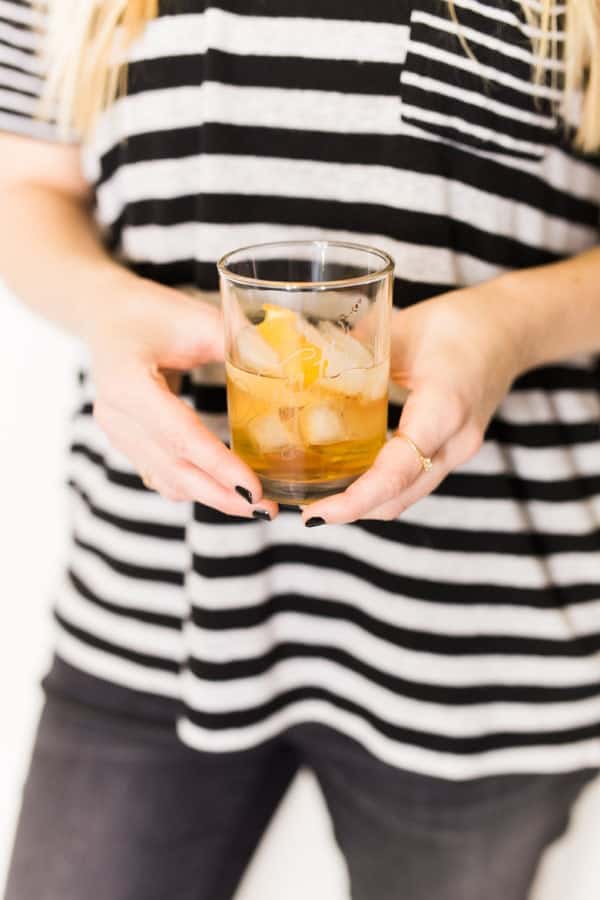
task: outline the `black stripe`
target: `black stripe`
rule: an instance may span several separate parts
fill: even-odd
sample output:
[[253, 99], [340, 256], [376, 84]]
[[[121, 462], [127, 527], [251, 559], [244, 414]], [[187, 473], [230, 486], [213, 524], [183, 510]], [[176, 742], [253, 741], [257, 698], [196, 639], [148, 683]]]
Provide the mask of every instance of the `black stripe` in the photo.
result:
[[93, 516], [126, 532], [139, 535], [155, 537], [167, 541], [183, 541], [185, 537], [185, 527], [127, 518], [112, 513], [100, 507], [92, 501], [88, 493], [77, 483], [76, 479], [68, 479], [68, 484], [82, 501]]
[[[470, 553], [490, 553], [532, 556], [539, 558], [558, 553], [600, 553], [600, 528], [594, 528], [584, 534], [548, 533], [525, 530], [514, 532], [484, 530], [458, 529], [428, 526], [406, 522], [402, 518], [392, 521], [362, 520], [352, 526], [391, 542], [409, 546], [424, 547], [441, 551], [464, 552], [466, 547]], [[246, 518], [233, 518], [196, 502], [194, 508], [194, 521], [204, 525], [227, 526], [233, 522], [253, 527], [254, 521]], [[297, 514], [298, 507], [283, 507], [284, 513]]]
[[412, 115], [406, 106], [403, 110], [403, 118], [406, 122], [444, 139], [465, 148], [472, 147], [476, 149], [505, 155], [510, 158], [522, 159], [536, 162], [543, 158], [544, 148], [531, 152], [512, 148], [507, 148], [492, 140], [483, 140], [460, 129], [439, 124], [433, 124], [423, 120], [417, 115]]
[[558, 254], [525, 244], [515, 239], [484, 231], [468, 223], [443, 216], [373, 204], [279, 196], [241, 194], [216, 194], [205, 193], [165, 199], [157, 198], [132, 202], [113, 224], [116, 235], [122, 232], [124, 226], [160, 225], [164, 227], [193, 221], [237, 225], [260, 222], [267, 224], [296, 225], [364, 232], [383, 235], [403, 242], [446, 249], [450, 246], [455, 250], [499, 266], [514, 268], [541, 265], [560, 259]]
[[230, 85], [290, 89], [314, 90], [371, 95], [398, 96], [399, 65], [390, 63], [349, 60], [336, 60], [233, 54], [211, 48], [204, 54], [173, 56], [135, 62], [130, 67], [127, 92], [132, 95], [149, 90], [173, 88], [184, 86], [198, 86], [205, 82], [218, 82]]
[[[32, 92], [23, 88], [2, 81], [0, 87], [4, 90], [36, 100], [39, 99], [39, 92]], [[0, 59], [0, 67], [11, 71], [17, 74], [24, 74], [30, 77], [36, 78], [37, 76], [31, 74], [13, 65], [9, 65]]]
[[452, 473], [438, 486], [435, 493], [445, 496], [467, 497], [485, 499], [513, 499], [520, 502], [530, 501], [567, 502], [585, 501], [600, 494], [600, 476], [579, 476], [575, 478], [547, 481], [520, 478], [509, 474], [492, 475]]
[[[580, 423], [558, 422], [521, 424], [503, 421], [496, 418], [491, 421], [486, 432], [486, 439], [504, 445], [516, 445], [533, 448], [558, 448], [581, 444], [592, 443], [600, 441], [600, 422], [588, 422]], [[600, 472], [600, 453], [599, 455], [599, 474]]]
[[[140, 276], [166, 285], [175, 286], [186, 284], [193, 284], [203, 290], [218, 290], [219, 285], [216, 264], [212, 262], [204, 262], [188, 259], [165, 264], [147, 263], [142, 262], [130, 263], [129, 268]], [[456, 287], [451, 285], [409, 281], [404, 279], [395, 278], [394, 285], [394, 304], [398, 307], [406, 307], [412, 304], [449, 291]]]
[[73, 544], [95, 555], [113, 570], [126, 577], [134, 579], [178, 586], [182, 586], [184, 582], [184, 573], [179, 571], [156, 567], [133, 564], [117, 559], [103, 550], [88, 543], [80, 538], [75, 529], [73, 536]]
[[104, 610], [113, 614], [144, 623], [171, 629], [177, 631], [181, 631], [182, 621], [181, 617], [156, 613], [137, 608], [127, 607], [110, 602], [102, 598], [90, 588], [80, 576], [71, 567], [67, 574], [70, 581], [76, 592], [95, 605]]
[[463, 755], [479, 753], [507, 748], [531, 746], [548, 746], [573, 743], [600, 737], [600, 723], [580, 728], [547, 732], [501, 732], [484, 734], [474, 737], [452, 737], [393, 725], [356, 703], [340, 697], [331, 691], [311, 686], [288, 691], [278, 695], [268, 702], [252, 708], [226, 713], [207, 712], [190, 708], [185, 709], [188, 719], [197, 726], [215, 731], [233, 728], [244, 728], [260, 722], [292, 704], [306, 700], [321, 700], [365, 720], [384, 736], [401, 743], [407, 743], [435, 751]]
[[519, 377], [512, 386], [512, 390], [555, 390], [594, 391], [600, 395], [600, 362], [593, 368], [583, 368], [572, 366], [548, 366], [535, 369], [528, 372]]
[[[600, 593], [600, 583], [553, 586], [534, 588], [517, 587], [484, 583], [450, 583], [410, 576], [382, 569], [364, 560], [333, 549], [282, 543], [267, 546], [255, 553], [236, 556], [210, 557], [195, 553], [193, 559], [193, 570], [207, 579], [240, 577], [258, 574], [276, 565], [293, 563], [330, 570], [338, 570], [354, 576], [391, 593], [429, 601], [453, 604], [511, 604], [553, 609], [576, 603], [597, 600]], [[465, 545], [465, 560], [468, 560], [468, 545]]]
[[0, 46], [4, 46], [12, 50], [18, 51], [31, 57], [35, 55], [35, 50], [31, 48], [27, 47], [20, 46], [0, 37]]
[[451, 656], [511, 655], [536, 657], [581, 658], [597, 653], [600, 648], [600, 633], [559, 640], [540, 638], [486, 634], [477, 634], [470, 636], [440, 634], [397, 626], [378, 619], [349, 603], [292, 593], [273, 595], [258, 605], [224, 609], [210, 609], [199, 606], [193, 606], [192, 620], [199, 628], [212, 631], [223, 631], [268, 625], [273, 616], [282, 613], [294, 613], [356, 624], [364, 631], [397, 647], [419, 652]]
[[12, 18], [8, 18], [4, 15], [0, 13], [0, 23], [4, 24], [16, 29], [29, 32], [32, 31], [31, 25], [24, 22], [18, 21]]
[[200, 153], [235, 154], [321, 161], [326, 162], [384, 166], [438, 177], [442, 171], [446, 177], [495, 195], [519, 202], [524, 202], [548, 214], [594, 228], [598, 221], [598, 203], [584, 200], [553, 187], [538, 176], [517, 170], [465, 151], [429, 141], [400, 135], [350, 134], [216, 124], [209, 122], [199, 126], [132, 135], [124, 142], [115, 145], [102, 157], [100, 183], [106, 181], [120, 165], [157, 159], [176, 159]]
[[[254, 0], [213, 0], [202, 5], [208, 8], [215, 8], [241, 15], [287, 18], [303, 17], [403, 24], [408, 24], [410, 5], [405, 3], [399, 3], [395, 0], [377, 0], [377, 3], [366, 6], [362, 0], [286, 0], [285, 5], [278, 0], [260, 0], [260, 5]], [[199, 6], [197, 0], [161, 0], [160, 5], [161, 14], [185, 15], [199, 12]]]
[[70, 445], [69, 451], [73, 454], [84, 456], [91, 462], [103, 469], [106, 479], [112, 483], [131, 490], [142, 491], [148, 490], [144, 485], [139, 475], [125, 472], [115, 469], [108, 465], [103, 454], [97, 452], [80, 442], [75, 442]]
[[267, 673], [276, 664], [289, 659], [324, 659], [338, 664], [399, 695], [425, 702], [465, 706], [483, 703], [524, 703], [538, 704], [576, 701], [598, 696], [600, 692], [600, 682], [574, 686], [544, 687], [526, 685], [492, 684], [461, 686], [450, 686], [417, 682], [392, 675], [362, 661], [350, 653], [336, 647], [323, 645], [313, 646], [289, 642], [278, 644], [263, 656], [219, 663], [192, 658], [188, 660], [188, 667], [195, 676], [203, 680], [219, 682], [256, 677]]
[[0, 113], [5, 113], [16, 117], [23, 122], [24, 128], [32, 121], [30, 115], [21, 111], [13, 109], [0, 105]]
[[[356, 527], [390, 542], [442, 551], [480, 553], [507, 554], [543, 558], [551, 554], [564, 553], [600, 553], [600, 527], [583, 534], [558, 534], [530, 531], [513, 532], [488, 530], [475, 530], [432, 527], [408, 523], [400, 519], [392, 521], [367, 521], [356, 523]], [[600, 592], [600, 565], [599, 567], [599, 594]], [[503, 564], [498, 560], [499, 567]]]
[[83, 643], [116, 657], [153, 669], [157, 669], [177, 674], [181, 670], [178, 662], [158, 656], [140, 653], [100, 638], [79, 627], [72, 624], [58, 611], [54, 609], [54, 616], [56, 620], [63, 629]]

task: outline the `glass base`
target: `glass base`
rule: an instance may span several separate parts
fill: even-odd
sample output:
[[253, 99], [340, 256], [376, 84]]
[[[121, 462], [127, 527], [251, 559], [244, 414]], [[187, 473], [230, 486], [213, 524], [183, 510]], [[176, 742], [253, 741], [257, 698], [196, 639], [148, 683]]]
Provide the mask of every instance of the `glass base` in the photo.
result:
[[304, 505], [334, 494], [342, 492], [360, 476], [355, 476], [323, 482], [290, 482], [259, 476], [263, 489], [264, 498], [286, 505]]

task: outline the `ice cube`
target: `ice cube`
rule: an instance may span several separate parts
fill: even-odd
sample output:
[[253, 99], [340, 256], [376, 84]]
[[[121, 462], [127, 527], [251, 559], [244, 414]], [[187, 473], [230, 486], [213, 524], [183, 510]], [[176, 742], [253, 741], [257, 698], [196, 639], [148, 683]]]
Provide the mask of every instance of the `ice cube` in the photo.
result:
[[242, 368], [258, 374], [281, 374], [281, 366], [279, 357], [273, 348], [253, 326], [247, 326], [238, 333], [234, 345], [234, 359], [236, 364]]
[[324, 404], [304, 407], [301, 412], [299, 418], [300, 432], [304, 442], [310, 445], [323, 445], [343, 441], [346, 437], [343, 420], [339, 412], [333, 406]]
[[326, 376], [332, 377], [348, 369], [367, 368], [373, 366], [373, 357], [369, 349], [350, 334], [337, 327], [330, 321], [322, 321], [319, 325], [319, 330], [326, 340], [327, 344], [323, 351], [325, 357], [328, 361]]
[[273, 408], [284, 406], [289, 407], [302, 407], [308, 402], [310, 396], [307, 391], [295, 390], [293, 384], [287, 379], [254, 374], [238, 368], [226, 362], [226, 369], [229, 381], [252, 401], [256, 401], [268, 403]]
[[307, 342], [319, 350], [319, 364], [321, 377], [332, 371], [337, 374], [343, 367], [344, 362], [343, 357], [321, 332], [321, 331], [303, 318], [298, 317], [298, 330]]
[[327, 379], [324, 383], [329, 390], [348, 396], [356, 397], [361, 396], [366, 400], [374, 400], [383, 396], [386, 392], [388, 384], [388, 372], [386, 366], [377, 366], [364, 370], [357, 369], [345, 371], [333, 378]]
[[256, 417], [248, 426], [248, 433], [259, 451], [266, 454], [280, 451], [284, 448], [294, 443], [294, 439], [293, 435], [284, 424], [278, 414], [274, 413]]

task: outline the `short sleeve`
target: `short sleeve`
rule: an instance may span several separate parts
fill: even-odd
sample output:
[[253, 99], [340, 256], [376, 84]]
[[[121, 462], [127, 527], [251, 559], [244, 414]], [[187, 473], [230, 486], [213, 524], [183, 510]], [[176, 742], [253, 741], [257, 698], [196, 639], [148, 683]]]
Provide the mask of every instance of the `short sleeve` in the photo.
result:
[[51, 122], [43, 121], [39, 116], [39, 105], [44, 83], [44, 66], [39, 52], [44, 32], [44, 16], [29, 0], [0, 0], [0, 130], [47, 140], [59, 140], [58, 131]]

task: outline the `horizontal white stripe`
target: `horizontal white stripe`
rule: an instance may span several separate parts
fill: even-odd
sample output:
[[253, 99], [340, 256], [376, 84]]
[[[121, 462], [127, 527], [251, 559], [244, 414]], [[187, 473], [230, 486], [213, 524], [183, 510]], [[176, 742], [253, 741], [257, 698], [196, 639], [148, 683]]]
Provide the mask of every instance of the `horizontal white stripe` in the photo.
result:
[[178, 661], [182, 660], [184, 656], [182, 634], [172, 629], [128, 618], [105, 610], [88, 601], [76, 592], [69, 582], [65, 581], [58, 591], [56, 606], [59, 613], [70, 623], [98, 637], [132, 651]]
[[31, 119], [18, 115], [0, 111], [0, 131], [12, 132], [37, 139], [54, 141], [56, 138], [56, 131], [53, 126], [45, 122]]
[[551, 100], [560, 101], [562, 97], [561, 91], [542, 83], [538, 84], [532, 79], [524, 80], [490, 66], [482, 64], [463, 53], [456, 53], [418, 41], [410, 40], [409, 45], [409, 52], [422, 56], [426, 59], [433, 60], [449, 65], [454, 69], [461, 69], [488, 80], [494, 81], [516, 91], [535, 97], [543, 97]]
[[[459, 22], [455, 22], [450, 16], [446, 17], [436, 16], [417, 9], [412, 14], [412, 22], [426, 25], [438, 32], [443, 31], [451, 34], [462, 35], [468, 43], [475, 43], [496, 51], [505, 56], [523, 61], [533, 66], [538, 62], [538, 58], [531, 50], [517, 44], [502, 40], [484, 31], [471, 28]], [[543, 66], [549, 70], [564, 71], [565, 65], [561, 60], [546, 59]], [[477, 53], [476, 47], [474, 51], [475, 57]]]
[[0, 40], [18, 48], [23, 48], [32, 50], [37, 48], [38, 43], [38, 39], [36, 35], [33, 31], [26, 29], [13, 27], [0, 21]]
[[[186, 583], [191, 601], [201, 609], [222, 610], [260, 607], [271, 596], [298, 592], [299, 586], [303, 597], [337, 602], [348, 605], [375, 620], [394, 627], [443, 636], [472, 637], [491, 635], [553, 640], [568, 643], [576, 638], [600, 633], [600, 600], [553, 609], [536, 608], [515, 604], [486, 603], [484, 590], [478, 604], [448, 604], [415, 599], [388, 591], [373, 584], [366, 586], [362, 579], [344, 571], [312, 567], [296, 563], [276, 563], [267, 572], [240, 577], [233, 576], [212, 580], [193, 572], [188, 573]], [[254, 635], [264, 634], [266, 640], [291, 641], [303, 639], [311, 644], [325, 642], [320, 628], [328, 628], [321, 618], [302, 613], [280, 613], [269, 620], [268, 627], [257, 626]], [[237, 631], [233, 629], [204, 635], [196, 646], [197, 656], [220, 661], [265, 653], [267, 646], [252, 650], [252, 629], [244, 628]], [[344, 645], [354, 653], [361, 647], [361, 641]], [[433, 667], [429, 676], [435, 683], [438, 679], [437, 669]], [[296, 638], [294, 628], [300, 629]], [[370, 661], [379, 660], [375, 654]]]
[[532, 448], [513, 444], [497, 444], [491, 441], [485, 443], [477, 455], [455, 471], [472, 474], [497, 474], [506, 473], [515, 474], [523, 478], [545, 482], [563, 479], [575, 479], [583, 475], [594, 476], [600, 474], [600, 442], [593, 442], [561, 447]]
[[155, 492], [136, 491], [107, 480], [102, 469], [86, 457], [76, 454], [71, 456], [69, 464], [69, 474], [80, 488], [89, 496], [90, 500], [104, 510], [115, 515], [141, 522], [153, 522], [169, 525], [183, 527], [191, 516], [191, 504], [166, 501]]
[[388, 764], [427, 775], [457, 780], [509, 773], [539, 773], [571, 770], [579, 768], [597, 768], [600, 763], [600, 738], [566, 745], [513, 748], [477, 754], [461, 755], [437, 752], [406, 744], [387, 738], [358, 716], [335, 708], [331, 703], [313, 700], [294, 703], [257, 724], [243, 728], [214, 730], [201, 728], [183, 717], [178, 723], [178, 734], [182, 741], [192, 748], [208, 752], [225, 752], [253, 747], [300, 723], [317, 722], [346, 734], [360, 743], [375, 756]]
[[600, 393], [597, 388], [592, 390], [533, 390], [513, 391], [506, 396], [497, 413], [498, 417], [505, 421], [517, 424], [531, 424], [558, 423], [579, 424], [597, 422], [600, 436]]
[[389, 23], [315, 18], [239, 15], [212, 7], [202, 13], [162, 17], [150, 23], [132, 50], [131, 60], [138, 60], [206, 53], [208, 48], [239, 55], [295, 57], [315, 59], [352, 60], [400, 64], [404, 62], [408, 40], [408, 27]]
[[351, 653], [355, 658], [390, 675], [419, 683], [460, 687], [478, 686], [489, 684], [560, 687], [597, 683], [600, 672], [600, 653], [585, 658], [551, 657], [494, 654], [486, 655], [447, 655], [401, 647], [372, 635], [353, 623], [300, 613], [278, 613], [263, 625], [245, 629], [231, 629], [221, 632], [196, 628], [186, 623], [186, 644], [198, 659], [220, 663], [265, 655], [276, 643], [293, 642], [315, 647], [327, 646]]
[[38, 100], [17, 92], [0, 88], [0, 107], [17, 112], [33, 116], [36, 114], [38, 107]]
[[187, 222], [171, 226], [149, 225], [133, 227], [125, 225], [123, 232], [123, 250], [126, 257], [133, 261], [147, 261], [157, 263], [167, 263], [190, 258], [212, 263], [234, 247], [269, 241], [316, 239], [342, 240], [368, 244], [384, 250], [394, 257], [398, 275], [410, 280], [444, 284], [453, 283], [473, 284], [495, 278], [505, 270], [501, 267], [489, 264], [467, 254], [457, 253], [448, 249], [396, 241], [385, 235], [305, 226], [291, 226], [266, 223], [228, 224], [197, 222]]
[[585, 246], [593, 246], [598, 240], [598, 230], [576, 225], [546, 214], [523, 203], [514, 202], [451, 179], [388, 167], [222, 154], [208, 154], [183, 158], [152, 161], [122, 166], [98, 191], [99, 219], [106, 224], [116, 220], [127, 204], [151, 198], [171, 199], [186, 195], [208, 193], [271, 196], [328, 200], [346, 203], [377, 204], [394, 209], [415, 211], [462, 221], [488, 232], [508, 237], [558, 253], [575, 252]]
[[37, 96], [40, 94], [42, 87], [41, 79], [36, 76], [27, 74], [4, 67], [0, 65], [0, 84], [4, 87], [28, 92]]
[[[517, 14], [501, 8], [497, 5], [490, 5], [472, 0], [454, 0], [454, 5], [459, 9], [468, 9], [482, 16], [492, 19], [496, 22], [503, 22], [517, 28], [524, 34], [530, 38], [546, 36], [560, 40], [565, 40], [565, 33], [561, 31], [552, 31], [548, 32], [521, 20]], [[542, 5], [529, 0], [528, 5], [538, 12], [542, 10]], [[556, 6], [556, 13], [564, 12], [566, 6]]]
[[151, 131], [160, 132], [180, 127], [195, 126], [205, 122], [345, 133], [366, 133], [395, 134], [399, 133], [398, 98], [394, 96], [380, 96], [297, 89], [233, 86], [211, 81], [198, 86], [186, 86], [147, 91], [122, 97], [101, 117], [94, 143], [96, 153], [101, 154], [126, 136]]
[[[390, 545], [374, 535], [344, 526], [331, 526], [321, 529], [317, 538], [304, 528], [299, 517], [282, 515], [269, 534], [269, 546], [277, 546], [291, 542], [303, 546], [314, 546], [316, 541], [320, 550], [328, 550], [343, 553], [364, 560], [386, 572], [456, 585], [458, 594], [461, 584], [494, 585], [517, 588], [544, 588], [551, 584], [560, 585], [600, 582], [600, 558], [597, 554], [585, 553], [550, 554], [542, 559], [524, 556], [475, 552], [467, 549], [463, 552], [435, 550], [429, 548], [394, 544], [394, 553], [390, 554]], [[244, 555], [258, 553], [264, 547], [264, 531], [232, 523], [223, 534], [221, 529], [207, 528], [199, 522], [190, 523], [189, 539], [192, 549], [200, 554], [223, 559], [231, 555]]]
[[43, 63], [39, 57], [5, 45], [0, 44], [0, 63], [7, 65], [14, 66], [25, 71], [36, 75], [41, 74], [44, 70]]
[[41, 24], [42, 18], [36, 9], [30, 4], [22, 6], [6, 0], [0, 0], [0, 17], [15, 23], [20, 23], [34, 27]]
[[70, 567], [89, 589], [102, 598], [117, 605], [129, 608], [182, 617], [186, 615], [188, 607], [183, 588], [178, 586], [134, 578], [122, 575], [112, 569], [94, 553], [74, 544], [70, 549], [68, 561]]
[[436, 495], [427, 496], [401, 514], [403, 521], [423, 526], [481, 531], [502, 531], [509, 532], [533, 530], [541, 534], [587, 534], [600, 527], [600, 496], [590, 497], [584, 502], [564, 502], [518, 501], [510, 498], [502, 499], [481, 499]]
[[585, 700], [543, 704], [491, 703], [455, 706], [417, 700], [396, 693], [335, 662], [323, 659], [286, 659], [275, 664], [267, 673], [250, 678], [220, 681], [208, 681], [197, 678], [188, 671], [182, 677], [182, 695], [190, 708], [212, 713], [218, 712], [231, 713], [265, 704], [280, 694], [308, 686], [329, 690], [344, 700], [355, 703], [384, 721], [393, 725], [456, 738], [476, 737], [484, 733], [525, 732], [540, 732], [589, 726], [597, 723], [600, 717], [600, 695]]
[[95, 517], [77, 494], [73, 494], [71, 512], [72, 523], [76, 536], [86, 543], [103, 551], [115, 559], [129, 564], [176, 571], [185, 571], [189, 561], [189, 552], [184, 542], [167, 540], [161, 538], [131, 533], [114, 525]]
[[57, 624], [55, 632], [55, 651], [60, 658], [74, 667], [94, 676], [134, 690], [152, 693], [167, 697], [178, 698], [180, 689], [178, 675], [162, 670], [150, 668], [115, 656], [83, 643], [65, 631], [61, 626]]
[[493, 99], [482, 92], [480, 93], [473, 91], [407, 70], [402, 75], [402, 82], [429, 92], [460, 100], [468, 104], [477, 106], [494, 112], [501, 116], [550, 130], [556, 127], [556, 118], [534, 113]]
[[402, 103], [402, 113], [405, 117], [432, 125], [453, 129], [467, 135], [471, 135], [483, 141], [491, 142], [513, 152], [521, 152], [536, 155], [542, 155], [545, 145], [517, 139], [482, 126], [476, 125], [453, 115], [448, 115], [406, 103]]

